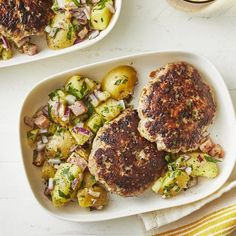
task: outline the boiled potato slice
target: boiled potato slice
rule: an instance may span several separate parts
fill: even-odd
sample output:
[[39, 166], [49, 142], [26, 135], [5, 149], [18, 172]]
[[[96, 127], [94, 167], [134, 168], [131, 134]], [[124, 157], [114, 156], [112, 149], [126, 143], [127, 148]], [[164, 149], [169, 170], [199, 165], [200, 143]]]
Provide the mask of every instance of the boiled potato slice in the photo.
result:
[[[80, 186], [82, 180], [82, 176], [80, 167], [70, 163], [64, 163], [59, 166], [59, 168], [56, 173], [53, 180], [54, 180], [55, 185], [51, 195], [52, 195], [52, 200], [53, 204], [55, 207], [59, 207], [64, 205], [72, 199], [74, 198], [77, 191]], [[74, 185], [75, 181], [74, 181], [76, 178], [76, 185]]]
[[51, 32], [49, 33], [47, 33], [47, 41], [49, 48], [55, 50], [65, 48], [72, 46], [77, 38], [76, 35], [74, 28], [70, 21], [71, 21], [70, 17], [66, 16], [68, 15], [64, 13], [59, 13], [55, 15], [54, 19], [53, 19], [50, 28], [51, 26]]
[[111, 98], [97, 107], [95, 109], [96, 112], [103, 117], [104, 120], [109, 121], [113, 119], [119, 115], [125, 108], [125, 104], [124, 104], [123, 100], [118, 101]]
[[165, 175], [165, 176], [160, 178], [156, 181], [152, 187], [152, 190], [157, 193], [159, 193], [165, 197], [171, 197], [175, 196], [185, 188], [186, 188], [188, 183], [190, 179], [189, 175], [185, 172], [180, 170], [177, 170], [173, 171], [168, 171]]
[[102, 81], [102, 89], [109, 92], [113, 98], [118, 100], [123, 99], [128, 97], [133, 94], [134, 87], [137, 82], [137, 73], [133, 67], [127, 65], [123, 65], [115, 68], [108, 72], [105, 76]]
[[66, 92], [75, 96], [76, 98], [81, 99], [96, 87], [97, 83], [94, 81], [87, 78], [82, 77], [78, 75], [75, 75], [70, 78], [69, 79], [66, 84], [65, 87]]
[[89, 171], [85, 171], [83, 181], [83, 188], [89, 188], [95, 185], [96, 184], [96, 180], [94, 176], [92, 175], [91, 174]]
[[67, 159], [70, 154], [70, 151], [72, 147], [73, 146], [77, 143], [70, 133], [66, 128], [58, 128], [56, 132], [49, 141], [46, 146], [45, 152], [47, 157], [50, 158], [54, 158]]
[[45, 161], [42, 168], [42, 177], [44, 180], [48, 180], [49, 178], [53, 178], [55, 174], [56, 170], [53, 165], [54, 164], [48, 163], [50, 162]]
[[86, 188], [82, 189], [78, 191], [77, 198], [78, 196], [78, 202], [81, 207], [93, 209], [101, 209], [106, 205], [108, 204], [108, 198], [107, 193], [105, 189], [99, 186], [92, 186], [94, 187]]
[[105, 1], [105, 3], [99, 3], [95, 6], [92, 8], [91, 17], [91, 24], [94, 29], [98, 30], [102, 30], [106, 29], [109, 24], [110, 20], [111, 20], [112, 14], [109, 10], [105, 5], [106, 2], [109, 3], [113, 4], [113, 1], [111, 0], [107, 0], [109, 1]]
[[219, 169], [216, 163], [211, 161], [206, 161], [208, 160], [205, 155], [206, 154], [201, 154], [196, 152], [191, 154], [191, 158], [186, 162], [188, 166], [192, 168], [192, 171], [191, 176], [195, 177], [197, 176], [201, 177], [214, 178], [218, 175], [219, 171]]

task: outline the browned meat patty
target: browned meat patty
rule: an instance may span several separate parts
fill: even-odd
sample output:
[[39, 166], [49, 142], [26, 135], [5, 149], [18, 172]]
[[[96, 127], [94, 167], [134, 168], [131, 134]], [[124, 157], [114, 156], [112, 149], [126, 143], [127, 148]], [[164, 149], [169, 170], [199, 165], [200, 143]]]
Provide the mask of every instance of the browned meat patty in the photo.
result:
[[49, 22], [53, 15], [51, 10], [52, 2], [51, 0], [0, 0], [0, 34], [1, 34], [9, 38], [19, 46], [21, 40], [26, 37], [33, 35], [38, 35], [42, 33]]
[[137, 128], [139, 121], [137, 112], [131, 109], [127, 109], [117, 118], [99, 130], [93, 144], [92, 150], [89, 159], [89, 171], [95, 176], [96, 180], [102, 183], [111, 192], [124, 196], [135, 196], [140, 194], [148, 188], [161, 174], [165, 165], [164, 157], [166, 153], [158, 151], [155, 144], [148, 141], [140, 136]]
[[191, 65], [184, 62], [168, 64], [162, 68], [152, 72], [150, 75], [151, 79], [146, 87], [143, 88], [140, 98], [138, 108], [139, 116], [141, 120], [139, 124], [139, 130], [142, 136], [152, 142], [156, 142], [158, 149], [170, 152], [189, 151], [197, 149], [204, 140], [207, 134], [207, 128], [212, 122], [216, 111], [216, 107], [210, 87], [203, 81], [198, 71]]

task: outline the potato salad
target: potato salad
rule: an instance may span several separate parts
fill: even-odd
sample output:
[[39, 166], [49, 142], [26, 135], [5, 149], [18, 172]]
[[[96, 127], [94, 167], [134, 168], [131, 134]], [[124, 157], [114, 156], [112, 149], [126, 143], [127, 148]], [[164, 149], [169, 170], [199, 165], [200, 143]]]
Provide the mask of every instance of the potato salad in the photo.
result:
[[[41, 168], [41, 177], [45, 184], [45, 189], [44, 193], [52, 202], [55, 207], [61, 207], [72, 201], [77, 200], [79, 206], [93, 210], [99, 210], [108, 204], [108, 197], [107, 192], [103, 186], [92, 176], [87, 167], [88, 163], [88, 158], [90, 153], [92, 142], [99, 128], [119, 115], [126, 108], [127, 100], [132, 94], [137, 80], [136, 72], [134, 68], [126, 65], [115, 68], [107, 73], [102, 82], [103, 86], [94, 80], [85, 76], [79, 75], [75, 75], [69, 78], [63, 88], [58, 88], [47, 95], [49, 96], [48, 103], [44, 106], [40, 107], [32, 117], [25, 117], [25, 124], [32, 128], [27, 133], [27, 137], [28, 143], [33, 150], [33, 164], [37, 167]], [[122, 89], [128, 91], [125, 96], [117, 96], [117, 92]], [[104, 90], [111, 81], [116, 84], [112, 89]], [[120, 80], [125, 78], [125, 81], [120, 82]], [[115, 78], [113, 71], [115, 71]]]
[[66, 48], [83, 41], [86, 39], [92, 39], [98, 36], [102, 30], [105, 30], [109, 24], [113, 14], [115, 13], [114, 2], [111, 0], [55, 0], [52, 8], [55, 14], [55, 15], [51, 22], [45, 29], [48, 44], [49, 48], [56, 50], [59, 49]]

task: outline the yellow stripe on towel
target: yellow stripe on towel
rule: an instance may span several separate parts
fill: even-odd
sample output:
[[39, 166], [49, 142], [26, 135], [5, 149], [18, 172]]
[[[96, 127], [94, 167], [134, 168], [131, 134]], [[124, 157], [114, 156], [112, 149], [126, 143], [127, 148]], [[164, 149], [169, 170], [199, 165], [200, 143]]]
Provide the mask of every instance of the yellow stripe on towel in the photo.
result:
[[210, 214], [190, 224], [169, 231], [164, 233], [158, 234], [155, 236], [223, 236], [230, 235], [236, 228], [236, 204], [233, 205], [228, 207], [226, 207]]

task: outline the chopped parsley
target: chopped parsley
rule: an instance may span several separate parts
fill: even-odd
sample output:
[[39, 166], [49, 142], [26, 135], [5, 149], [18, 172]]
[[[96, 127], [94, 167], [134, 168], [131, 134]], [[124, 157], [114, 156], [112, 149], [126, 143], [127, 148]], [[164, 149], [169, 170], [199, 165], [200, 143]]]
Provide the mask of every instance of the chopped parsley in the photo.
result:
[[69, 193], [68, 195], [64, 194], [61, 190], [58, 190], [58, 192], [59, 196], [65, 199], [69, 199], [70, 197]]
[[70, 40], [71, 40], [72, 36], [73, 29], [73, 25], [71, 24], [70, 23], [67, 34], [67, 39]]
[[206, 161], [215, 163], [220, 162], [222, 161], [208, 155], [204, 155]]
[[118, 85], [127, 83], [128, 79], [128, 77], [124, 75], [123, 76], [124, 78], [121, 77], [121, 78], [115, 81], [115, 85]]

